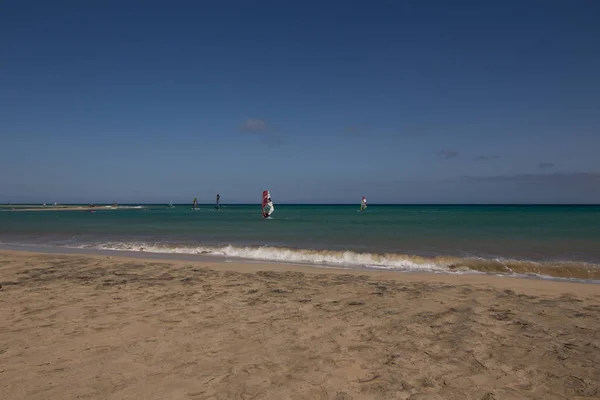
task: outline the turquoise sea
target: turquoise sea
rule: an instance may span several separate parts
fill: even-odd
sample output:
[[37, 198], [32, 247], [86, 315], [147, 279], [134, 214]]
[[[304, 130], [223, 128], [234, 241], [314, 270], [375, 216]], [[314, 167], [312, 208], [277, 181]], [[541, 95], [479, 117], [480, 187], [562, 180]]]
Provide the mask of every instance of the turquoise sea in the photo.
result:
[[175, 205], [175, 209], [164, 205], [143, 205], [139, 208], [95, 211], [9, 211], [10, 207], [0, 208], [0, 245], [28, 245], [88, 249], [120, 250], [159, 253], [208, 255], [268, 261], [412, 271], [450, 272], [454, 273], [479, 272], [590, 279], [600, 279], [600, 206], [538, 206], [372, 205], [364, 212], [358, 212], [358, 205], [276, 205], [276, 211], [270, 219], [262, 219], [259, 205], [224, 205], [218, 211], [211, 205], [202, 205], [195, 211], [188, 205]]

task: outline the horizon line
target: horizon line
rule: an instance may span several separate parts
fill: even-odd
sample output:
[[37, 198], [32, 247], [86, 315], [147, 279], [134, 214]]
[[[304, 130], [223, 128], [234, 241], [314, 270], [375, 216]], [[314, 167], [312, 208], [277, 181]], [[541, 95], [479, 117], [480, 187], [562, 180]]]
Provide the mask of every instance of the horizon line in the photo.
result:
[[[600, 203], [511, 203], [432, 203], [424, 202], [422, 203], [369, 203], [369, 206], [600, 206]], [[278, 202], [279, 205], [301, 206], [305, 205], [310, 206], [328, 205], [329, 206], [347, 206], [360, 205], [359, 202], [345, 203], [321, 203], [303, 202], [299, 203], [295, 202]], [[127, 206], [160, 205], [191, 205], [187, 202], [183, 203], [143, 202], [117, 203], [117, 205]], [[97, 203], [81, 202], [70, 202], [58, 203], [57, 201], [56, 206], [88, 206], [91, 204], [98, 206], [111, 205], [115, 202], [101, 202]], [[0, 206], [43, 206], [44, 203], [34, 202], [18, 203], [6, 202], [8, 203], [0, 203]], [[233, 202], [229, 203], [220, 203], [221, 207], [229, 205], [234, 206], [260, 206], [260, 202]], [[198, 203], [199, 206], [215, 206], [214, 202], [209, 203]], [[45, 203], [46, 207], [53, 207], [55, 203]]]

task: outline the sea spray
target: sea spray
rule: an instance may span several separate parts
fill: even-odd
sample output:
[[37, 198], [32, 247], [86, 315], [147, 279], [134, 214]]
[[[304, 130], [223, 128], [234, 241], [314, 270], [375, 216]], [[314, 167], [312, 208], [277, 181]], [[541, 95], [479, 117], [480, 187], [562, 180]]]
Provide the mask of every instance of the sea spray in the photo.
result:
[[489, 273], [505, 275], [521, 275], [596, 280], [600, 279], [600, 266], [591, 263], [563, 261], [549, 262], [538, 262], [526, 260], [484, 259], [479, 257], [467, 258], [447, 256], [429, 257], [392, 253], [363, 253], [351, 251], [340, 251], [290, 248], [269, 246], [188, 246], [138, 242], [110, 242], [92, 246], [97, 249], [168, 254], [205, 255], [263, 261], [345, 267], [363, 267], [376, 269], [413, 272], [478, 273]]

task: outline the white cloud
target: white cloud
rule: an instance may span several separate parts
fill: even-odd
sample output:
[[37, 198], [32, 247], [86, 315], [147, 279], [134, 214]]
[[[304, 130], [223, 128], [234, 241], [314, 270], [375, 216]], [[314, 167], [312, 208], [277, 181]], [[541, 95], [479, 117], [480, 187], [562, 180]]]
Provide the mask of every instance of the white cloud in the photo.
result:
[[254, 135], [260, 138], [261, 143], [266, 145], [269, 147], [278, 147], [282, 145], [283, 141], [280, 135], [278, 135], [275, 131], [265, 120], [256, 118], [250, 118], [245, 120], [242, 124], [239, 129], [242, 134], [249, 134]]
[[267, 129], [267, 124], [264, 120], [255, 118], [250, 118], [245, 120], [243, 124], [241, 125], [240, 130], [245, 131], [243, 132], [256, 133], [265, 132]]
[[452, 150], [444, 149], [446, 150], [442, 150], [436, 153], [439, 157], [443, 157], [445, 159], [451, 159], [455, 158], [459, 156], [459, 152]]

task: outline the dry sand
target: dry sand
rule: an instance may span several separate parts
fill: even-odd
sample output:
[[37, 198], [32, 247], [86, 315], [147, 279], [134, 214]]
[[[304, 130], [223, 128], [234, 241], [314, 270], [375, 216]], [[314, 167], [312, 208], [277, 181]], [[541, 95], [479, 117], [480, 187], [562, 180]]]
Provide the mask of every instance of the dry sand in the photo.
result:
[[0, 399], [466, 399], [600, 399], [600, 287], [596, 285], [478, 276], [425, 275], [332, 270], [269, 264], [240, 264], [132, 259], [101, 256], [60, 255], [0, 251]]

